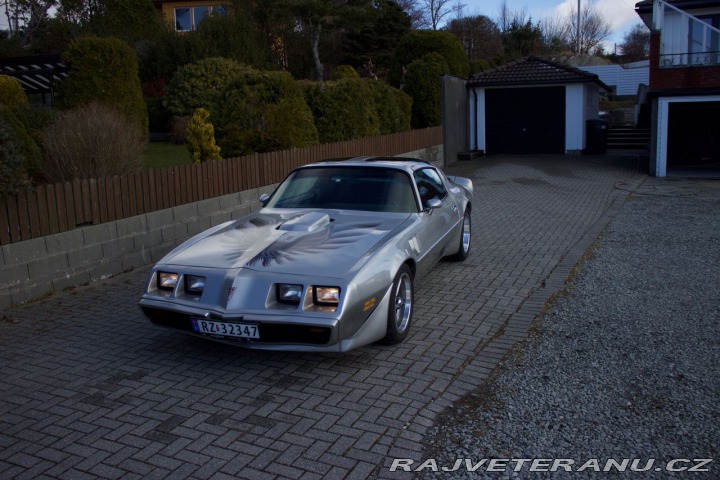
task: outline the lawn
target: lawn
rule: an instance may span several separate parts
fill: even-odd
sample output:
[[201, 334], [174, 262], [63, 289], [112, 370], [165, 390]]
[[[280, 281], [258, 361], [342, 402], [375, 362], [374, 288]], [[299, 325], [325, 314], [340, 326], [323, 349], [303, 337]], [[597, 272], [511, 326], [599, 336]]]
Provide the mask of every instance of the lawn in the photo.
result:
[[156, 168], [161, 168], [188, 164], [192, 163], [188, 148], [184, 145], [180, 145], [170, 142], [149, 142], [142, 154], [143, 160], [143, 165], [145, 169]]

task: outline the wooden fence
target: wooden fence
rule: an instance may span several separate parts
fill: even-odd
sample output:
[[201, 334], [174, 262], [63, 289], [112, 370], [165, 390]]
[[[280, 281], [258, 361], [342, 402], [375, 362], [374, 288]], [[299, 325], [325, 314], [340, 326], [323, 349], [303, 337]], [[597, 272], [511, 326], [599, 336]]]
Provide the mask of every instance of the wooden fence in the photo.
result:
[[9, 197], [0, 203], [0, 245], [21, 241], [70, 230], [77, 227], [107, 222], [280, 182], [293, 168], [320, 160], [361, 155], [396, 155], [442, 144], [441, 126], [407, 132], [302, 148], [237, 157], [204, 163], [149, 170], [133, 174], [38, 186], [34, 191]]

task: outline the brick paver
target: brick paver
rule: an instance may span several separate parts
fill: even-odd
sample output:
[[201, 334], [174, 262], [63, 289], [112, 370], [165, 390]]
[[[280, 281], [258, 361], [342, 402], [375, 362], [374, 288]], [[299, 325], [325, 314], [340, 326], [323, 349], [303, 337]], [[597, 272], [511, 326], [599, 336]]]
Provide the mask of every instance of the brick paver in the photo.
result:
[[513, 344], [525, 336], [530, 323], [550, 295], [560, 288], [569, 271], [640, 177], [631, 158], [591, 157], [493, 157], [452, 166], [447, 173], [472, 177], [475, 187], [472, 254], [465, 263], [441, 262], [416, 289], [415, 324], [407, 341], [399, 346], [373, 345], [344, 354], [319, 354], [254, 352], [198, 339], [149, 325], [136, 306], [149, 270], [144, 269], [4, 312], [0, 320], [0, 478], [204, 478], [295, 479], [393, 477], [387, 470], [394, 457], [421, 460], [423, 434], [440, 412], [479, 385]]

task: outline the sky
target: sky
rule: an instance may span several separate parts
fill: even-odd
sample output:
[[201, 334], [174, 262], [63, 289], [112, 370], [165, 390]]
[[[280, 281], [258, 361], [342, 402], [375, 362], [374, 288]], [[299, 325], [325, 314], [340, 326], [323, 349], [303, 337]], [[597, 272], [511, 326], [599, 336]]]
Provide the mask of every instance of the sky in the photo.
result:
[[[641, 22], [634, 8], [638, 0], [593, 0], [597, 8], [610, 23], [612, 31], [611, 35], [605, 43], [605, 50], [609, 53], [613, 51], [614, 44], [622, 43], [624, 35], [634, 25]], [[506, 0], [510, 11], [519, 11], [524, 9], [528, 15], [532, 17], [533, 23], [548, 17], [564, 16], [572, 8], [577, 8], [577, 0]], [[494, 20], [497, 18], [501, 0], [460, 0], [465, 5], [463, 16], [480, 15], [485, 15]], [[586, 3], [592, 0], [581, 0], [581, 10]]]

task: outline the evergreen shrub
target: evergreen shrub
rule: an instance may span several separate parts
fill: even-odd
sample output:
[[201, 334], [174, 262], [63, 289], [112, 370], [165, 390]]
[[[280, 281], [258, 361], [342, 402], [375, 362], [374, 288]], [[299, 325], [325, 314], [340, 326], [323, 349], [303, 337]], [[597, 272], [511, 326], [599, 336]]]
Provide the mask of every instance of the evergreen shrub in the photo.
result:
[[404, 84], [403, 77], [403, 71], [413, 62], [431, 53], [438, 53], [446, 62], [446, 70], [442, 74], [450, 74], [462, 78], [467, 78], [469, 74], [469, 64], [467, 56], [459, 39], [452, 33], [445, 31], [415, 30], [402, 37], [395, 52], [392, 64], [390, 79], [392, 84], [397, 85]]
[[208, 111], [202, 108], [198, 108], [193, 115], [190, 120], [187, 127], [187, 135], [188, 149], [193, 159], [194, 163], [198, 164], [205, 161], [212, 160], [221, 160], [220, 148], [216, 145], [214, 135], [214, 127], [208, 120], [210, 115]]
[[253, 71], [250, 67], [230, 59], [216, 57], [204, 59], [195, 63], [184, 65], [178, 69], [167, 86], [166, 94], [163, 102], [168, 113], [174, 116], [192, 115], [197, 108], [203, 108], [208, 109], [212, 104], [219, 93], [233, 80], [245, 74]]
[[256, 152], [263, 152], [308, 146], [318, 143], [318, 134], [314, 124], [312, 114], [305, 100], [301, 86], [286, 72], [268, 71], [247, 73], [232, 81], [217, 98], [211, 111], [212, 122], [216, 128], [216, 138], [224, 157], [231, 157]]
[[422, 128], [439, 125], [441, 121], [440, 105], [441, 101], [440, 77], [447, 71], [447, 62], [439, 53], [431, 53], [409, 64], [405, 74], [405, 92], [412, 97], [412, 115], [411, 124], [413, 128]]
[[23, 158], [15, 140], [6, 127], [6, 123], [2, 115], [0, 115], [0, 199], [31, 189], [31, 183], [30, 178], [24, 167]]
[[16, 79], [6, 75], [0, 75], [0, 105], [11, 106], [19, 106], [28, 104], [28, 99], [20, 83]]
[[412, 100], [410, 96], [398, 89], [393, 87], [382, 81], [371, 80], [367, 80], [374, 93], [374, 98], [380, 122], [380, 134], [383, 135], [407, 131], [411, 129], [411, 116]]
[[328, 143], [378, 135], [380, 134], [380, 120], [377, 106], [375, 102], [375, 91], [371, 85], [374, 80], [366, 79], [346, 79], [335, 82], [322, 82], [304, 83], [305, 98], [311, 110], [321, 143]]
[[335, 81], [348, 78], [360, 78], [356, 70], [352, 66], [348, 65], [340, 65], [335, 67], [332, 73], [331, 80]]
[[60, 106], [64, 109], [82, 106], [96, 101], [112, 107], [129, 118], [146, 134], [148, 129], [148, 117], [138, 75], [138, 65], [135, 52], [129, 45], [116, 38], [108, 37], [86, 37], [73, 42], [63, 54], [63, 59], [70, 66], [68, 76], [60, 86], [61, 99]]

